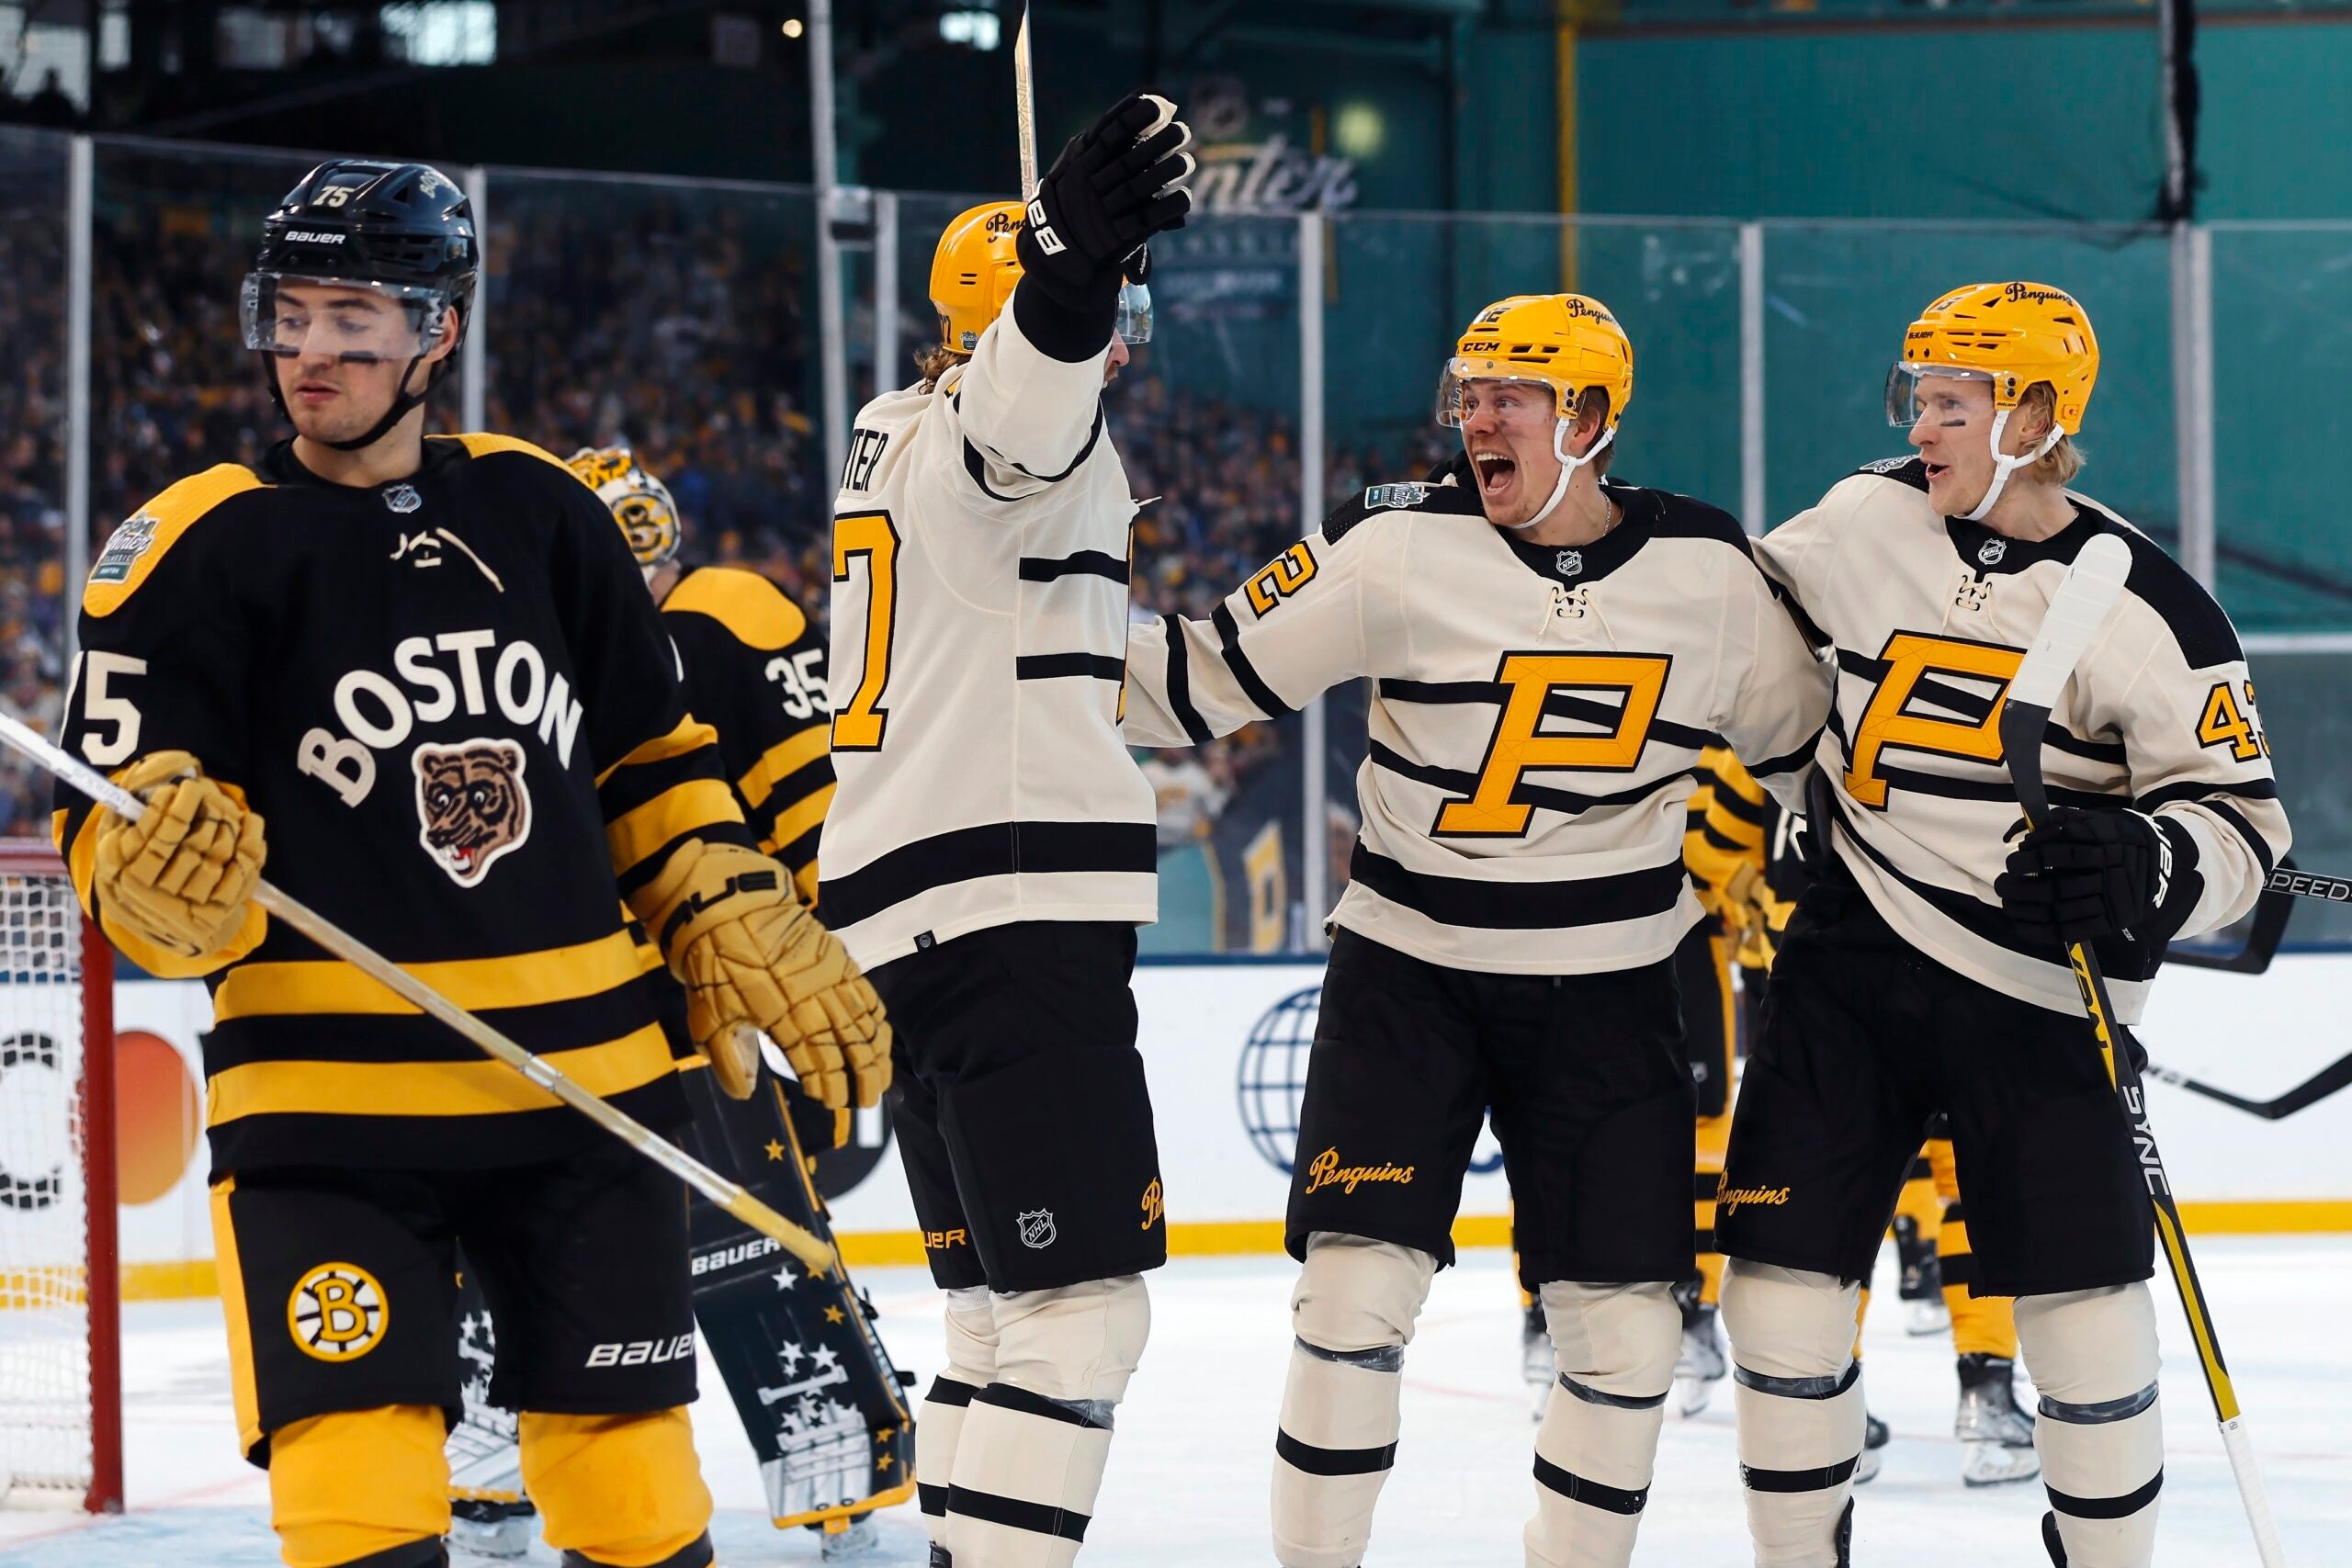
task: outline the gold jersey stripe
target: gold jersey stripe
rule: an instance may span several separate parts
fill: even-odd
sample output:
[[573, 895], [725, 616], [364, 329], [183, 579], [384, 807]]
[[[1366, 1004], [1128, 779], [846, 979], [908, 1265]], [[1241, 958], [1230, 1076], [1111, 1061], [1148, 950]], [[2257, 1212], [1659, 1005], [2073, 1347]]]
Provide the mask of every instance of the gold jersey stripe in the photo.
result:
[[616, 874], [624, 875], [678, 835], [717, 823], [741, 820], [741, 813], [729, 786], [717, 779], [693, 779], [675, 785], [607, 825], [606, 832], [611, 862]]
[[830, 734], [828, 726], [820, 723], [808, 728], [769, 749], [750, 770], [738, 780], [736, 786], [750, 810], [758, 810], [781, 780], [828, 753]]
[[456, 441], [462, 445], [470, 457], [479, 457], [501, 452], [514, 452], [536, 457], [570, 474], [571, 470], [563, 461], [539, 446], [517, 437], [490, 433], [467, 433], [447, 436], [433, 436], [428, 439]]
[[[593, 996], [628, 983], [645, 972], [637, 947], [624, 930], [592, 942], [561, 948], [496, 957], [401, 965], [405, 972], [470, 1012], [555, 1003]], [[345, 962], [324, 960], [248, 963], [224, 977], [214, 997], [215, 1019], [219, 1023], [243, 1017], [326, 1014], [421, 1015], [419, 1010]]]
[[239, 465], [222, 464], [175, 483], [143, 506], [131, 521], [144, 520], [150, 529], [143, 543], [126, 539], [121, 557], [114, 554], [115, 539], [122, 536], [119, 527], [100, 553], [97, 567], [122, 575], [100, 579], [94, 570], [83, 592], [83, 610], [96, 618], [111, 615], [135, 592], [180, 537], [213, 509], [239, 493], [266, 487], [254, 472]]
[[241, 1452], [249, 1455], [266, 1435], [261, 1422], [253, 1344], [253, 1326], [246, 1298], [241, 1257], [230, 1203], [237, 1187], [232, 1174], [212, 1188], [209, 1194], [216, 1258], [216, 1276], [227, 1321], [232, 1379], [232, 1408], [238, 1427]]
[[[270, 1114], [343, 1115], [429, 1119], [506, 1113], [555, 1108], [560, 1102], [511, 1068], [492, 1059], [459, 1062], [355, 1063], [298, 1060], [262, 1061], [242, 1065], [212, 1076], [209, 1081], [207, 1127], [218, 1127], [248, 1116]], [[674, 1072], [668, 1039], [659, 1023], [650, 1023], [616, 1041], [544, 1055], [543, 1059], [587, 1091], [606, 1099], [643, 1087]]]
[[819, 863], [814, 860], [794, 875], [794, 882], [804, 902], [812, 906], [817, 903], [820, 878]]
[[599, 789], [620, 769], [633, 765], [660, 761], [684, 755], [704, 745], [716, 745], [718, 738], [715, 729], [688, 714], [668, 733], [643, 742], [617, 761], [599, 773], [595, 781]]
[[778, 814], [769, 830], [768, 839], [779, 849], [789, 844], [809, 830], [821, 825], [836, 791], [836, 784], [829, 782]]

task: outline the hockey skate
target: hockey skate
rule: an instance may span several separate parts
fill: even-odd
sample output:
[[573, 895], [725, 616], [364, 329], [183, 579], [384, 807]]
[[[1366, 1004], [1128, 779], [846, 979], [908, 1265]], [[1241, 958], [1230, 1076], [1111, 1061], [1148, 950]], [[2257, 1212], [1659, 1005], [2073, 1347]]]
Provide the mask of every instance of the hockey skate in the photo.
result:
[[863, 1561], [871, 1557], [881, 1549], [879, 1534], [870, 1513], [810, 1528], [823, 1530], [820, 1561], [826, 1562]]
[[1863, 1449], [1858, 1457], [1852, 1481], [1858, 1485], [1870, 1482], [1879, 1474], [1883, 1463], [1883, 1450], [1891, 1440], [1891, 1430], [1886, 1423], [1874, 1416], [1866, 1416], [1866, 1432]]
[[1968, 1486], [1987, 1486], [2029, 1480], [2040, 1474], [2039, 1458], [2033, 1445], [2032, 1416], [2017, 1404], [2012, 1388], [2013, 1362], [1986, 1354], [1973, 1353], [1958, 1358], [1960, 1393], [1954, 1426], [1955, 1436], [1963, 1443], [1962, 1481]]
[[1718, 1309], [1714, 1304], [1699, 1303], [1695, 1286], [1677, 1285], [1674, 1295], [1682, 1312], [1683, 1326], [1678, 1360], [1674, 1371], [1673, 1393], [1675, 1411], [1685, 1419], [1702, 1412], [1710, 1403], [1714, 1386], [1728, 1374], [1728, 1364], [1717, 1328]]
[[1942, 1299], [1940, 1266], [1934, 1241], [1923, 1238], [1917, 1222], [1907, 1215], [1898, 1216], [1894, 1224], [1900, 1270], [1899, 1296], [1904, 1304], [1904, 1327], [1908, 1337], [1926, 1337], [1944, 1333], [1950, 1326], [1950, 1314]]
[[482, 1558], [512, 1560], [527, 1554], [540, 1525], [536, 1506], [526, 1498], [513, 1501], [452, 1500], [451, 1521], [447, 1541], [453, 1556], [468, 1554]]
[[1527, 1306], [1521, 1329], [1522, 1374], [1530, 1389], [1532, 1405], [1532, 1419], [1540, 1423], [1546, 1412], [1553, 1389], [1556, 1382], [1555, 1355], [1543, 1306], [1539, 1300]]

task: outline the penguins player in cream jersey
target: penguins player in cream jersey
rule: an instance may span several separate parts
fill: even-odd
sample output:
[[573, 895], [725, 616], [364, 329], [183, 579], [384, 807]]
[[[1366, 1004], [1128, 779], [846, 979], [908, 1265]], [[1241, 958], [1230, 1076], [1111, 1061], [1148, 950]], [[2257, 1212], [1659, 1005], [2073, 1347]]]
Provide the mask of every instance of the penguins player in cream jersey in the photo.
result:
[[[1856, 1299], [1929, 1116], [1948, 1116], [1981, 1293], [2016, 1297], [2016, 1331], [2041, 1396], [2034, 1433], [2051, 1506], [2042, 1532], [2053, 1560], [2080, 1568], [2136, 1568], [2152, 1561], [2162, 1470], [2150, 1201], [2063, 949], [2089, 942], [2109, 976], [2120, 1025], [2135, 1021], [2167, 943], [2245, 914], [2290, 842], [2242, 649], [2227, 617], [2202, 587], [2135, 527], [2068, 487], [2099, 354], [2086, 310], [2064, 290], [2010, 281], [1953, 289], [1910, 325], [1888, 386], [1890, 420], [1909, 429], [1914, 456], [1871, 465], [1761, 540], [1758, 555], [1837, 661], [1838, 684], [1811, 819], [1826, 863], [1788, 925], [1734, 1119], [1716, 1225], [1728, 1263], [1721, 1313], [1733, 1347], [1740, 1456], [1758, 1564], [1825, 1566], [1848, 1561], [1849, 1483], [1865, 1423], [1853, 1349]], [[2004, 765], [1996, 721], [2009, 684], [2071, 560], [2099, 534], [2121, 537], [2132, 555], [2126, 591], [2057, 699], [2041, 750], [2053, 811], [2029, 833]]]
[[1069, 144], [1027, 203], [989, 203], [959, 216], [940, 241], [930, 281], [944, 331], [918, 387], [880, 396], [858, 413], [837, 499], [832, 544], [831, 754], [839, 785], [826, 822], [820, 894], [830, 923], [882, 991], [906, 1010], [895, 1122], [933, 1276], [947, 1294], [948, 1363], [917, 1416], [918, 1495], [938, 1562], [963, 1568], [1060, 1568], [1078, 1553], [1107, 1461], [1114, 1415], [1148, 1337], [1148, 1307], [1141, 1273], [1166, 1260], [1161, 1181], [1129, 982], [1137, 925], [1156, 919], [1156, 802], [1119, 735], [1132, 496], [1104, 423], [1102, 389], [1127, 355], [1118, 325], [1139, 319], [1147, 241], [1185, 220], [1190, 133], [1166, 99], [1136, 94]]
[[1342, 897], [1307, 1075], [1285, 1240], [1302, 1265], [1272, 1488], [1275, 1557], [1289, 1568], [1354, 1568], [1399, 1437], [1400, 1364], [1435, 1269], [1453, 1260], [1450, 1233], [1473, 1144], [1490, 1106], [1514, 1193], [1521, 1282], [1542, 1300], [1560, 1382], [1536, 1435], [1526, 1562], [1550, 1568], [1623, 1568], [1634, 1547], [1681, 1331], [1671, 1287], [1691, 1270], [1694, 1111], [1672, 955], [1702, 912], [1682, 862], [1686, 808], [1701, 751], [1724, 737], [1792, 803], [1827, 709], [1826, 675], [1755, 564], [1737, 522], [1702, 502], [1602, 479], [1634, 385], [1633, 346], [1611, 310], [1585, 296], [1507, 298], [1472, 321], [1440, 378], [1437, 415], [1464, 444], [1443, 482], [1372, 486], [1237, 590], [1205, 624], [1168, 617], [1130, 632], [1127, 739], [1144, 745], [1194, 744], [1295, 707], [1341, 679], [1374, 677], [1368, 757], [1357, 775], [1363, 827]]

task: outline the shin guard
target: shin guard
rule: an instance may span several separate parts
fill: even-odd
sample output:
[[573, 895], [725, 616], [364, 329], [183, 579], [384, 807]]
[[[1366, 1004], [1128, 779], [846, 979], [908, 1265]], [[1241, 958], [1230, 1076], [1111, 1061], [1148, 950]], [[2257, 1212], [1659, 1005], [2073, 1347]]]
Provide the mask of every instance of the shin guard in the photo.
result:
[[992, 1308], [985, 1285], [946, 1291], [945, 1329], [946, 1366], [931, 1385], [919, 1410], [916, 1429], [918, 1499], [932, 1542], [945, 1549], [947, 1501], [960, 1435], [972, 1397], [996, 1379], [997, 1338]]
[[1526, 1561], [1531, 1568], [1626, 1568], [1648, 1494], [1666, 1398], [1679, 1349], [1680, 1316], [1667, 1284], [1589, 1285], [1555, 1282], [1544, 1285], [1542, 1296], [1555, 1349], [1558, 1382], [1534, 1444], [1537, 1512], [1524, 1532]]
[[2041, 1396], [2034, 1437], [2055, 1525], [2071, 1568], [2143, 1568], [2153, 1559], [2158, 1497], [2163, 1480], [2163, 1444], [2157, 1386], [2158, 1355], [2153, 1301], [2146, 1282], [2018, 1300], [2015, 1312], [2019, 1339]]
[[1864, 1438], [1866, 1419], [1854, 1347], [1858, 1287], [1826, 1275], [1733, 1259], [1726, 1272], [1721, 1310], [1733, 1349], [1739, 1457], [1758, 1568], [1834, 1568], [1841, 1557], [1837, 1540]]

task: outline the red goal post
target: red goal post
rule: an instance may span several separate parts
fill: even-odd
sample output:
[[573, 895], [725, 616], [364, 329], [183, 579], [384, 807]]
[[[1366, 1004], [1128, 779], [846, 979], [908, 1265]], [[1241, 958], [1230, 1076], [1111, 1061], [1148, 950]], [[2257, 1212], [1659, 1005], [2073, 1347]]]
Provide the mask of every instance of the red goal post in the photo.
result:
[[[116, 1512], [123, 1506], [113, 953], [95, 924], [82, 915], [61, 857], [45, 840], [0, 839], [0, 1506], [74, 1502], [90, 1512]], [[53, 1159], [46, 1170], [10, 1171], [7, 1164], [28, 1149]], [[6, 1080], [18, 1068], [27, 1081], [15, 1087]], [[70, 1084], [56, 1082], [70, 1065]]]

